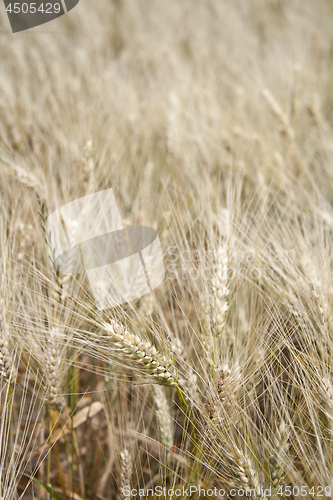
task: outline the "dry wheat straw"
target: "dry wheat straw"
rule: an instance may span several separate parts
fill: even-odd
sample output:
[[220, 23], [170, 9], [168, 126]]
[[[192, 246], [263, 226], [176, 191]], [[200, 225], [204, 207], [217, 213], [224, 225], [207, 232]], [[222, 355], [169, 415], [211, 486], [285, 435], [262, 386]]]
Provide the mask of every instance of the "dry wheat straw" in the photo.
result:
[[[99, 321], [109, 314], [92, 309], [85, 283], [77, 303], [73, 297], [55, 307], [48, 289], [50, 279], [42, 276], [44, 260], [35, 230], [31, 231], [31, 266], [27, 270], [23, 240], [20, 255], [23, 265], [13, 271], [0, 313], [0, 371], [7, 398], [12, 404], [13, 430], [18, 429], [13, 448], [8, 448], [10, 407], [6, 404], [1, 422], [0, 497], [11, 500], [21, 495], [15, 480], [13, 494], [6, 489], [6, 457], [15, 465], [19, 461], [21, 436], [34, 436], [39, 412], [24, 410], [14, 389], [21, 387], [23, 369], [27, 374], [24, 392], [29, 403], [31, 384], [42, 385], [26, 354], [21, 361], [17, 385], [5, 380], [19, 363], [12, 343], [20, 331], [27, 332], [24, 347], [42, 366], [50, 404], [56, 404], [61, 396], [63, 352], [57, 330], [45, 331], [46, 326], [63, 323], [82, 340], [86, 351], [78, 372], [78, 390], [97, 393], [103, 369], [113, 381], [124, 376], [118, 366], [129, 367], [155, 384], [184, 386], [193, 399], [195, 409], [203, 409], [206, 399], [214, 408], [214, 419], [207, 418], [204, 411], [192, 411], [191, 417], [206, 446], [188, 453], [183, 469], [170, 467], [170, 485], [189, 481], [197, 486], [209, 467], [217, 486], [254, 486], [259, 495], [261, 475], [276, 489], [288, 472], [288, 483], [319, 486], [332, 470], [332, 297], [328, 287], [332, 280], [331, 226], [326, 233], [317, 230], [312, 213], [319, 208], [332, 215], [332, 59], [331, 40], [332, 2], [306, 0], [300, 16], [299, 0], [201, 1], [191, 10], [191, 1], [151, 2], [148, 16], [144, 0], [135, 2], [86, 0], [86, 8], [64, 21], [60, 45], [49, 38], [47, 44], [37, 37], [0, 38], [4, 55], [1, 66], [0, 163], [24, 186], [39, 188], [45, 177], [45, 190], [57, 199], [77, 197], [113, 185], [123, 215], [132, 220], [139, 215], [132, 201], [138, 199], [143, 213], [151, 210], [162, 228], [165, 247], [182, 238], [216, 253], [210, 264], [211, 275], [205, 289], [198, 286], [197, 301], [189, 293], [189, 281], [179, 275], [171, 291], [166, 282], [157, 292], [158, 302], [152, 319], [139, 315], [141, 332], [148, 331], [153, 320], [157, 332], [189, 322], [181, 345], [172, 345], [158, 336], [159, 349], [141, 333], [134, 335], [119, 323], [111, 322], [105, 335]], [[245, 238], [256, 253], [274, 246], [299, 249], [317, 265], [319, 281], [307, 286], [292, 258], [280, 262], [258, 280], [235, 276], [228, 282], [227, 273], [235, 259], [232, 248], [241, 248]], [[140, 438], [143, 445], [135, 461], [124, 444], [120, 456], [123, 487], [131, 484], [131, 470], [138, 471], [138, 482], [159, 482], [162, 464], [155, 460], [156, 430], [150, 425], [154, 418], [166, 419], [166, 398], [154, 406], [143, 403], [140, 409]], [[104, 469], [110, 466], [107, 496], [114, 500], [117, 496], [112, 449], [104, 454], [103, 426], [89, 439], [93, 423], [86, 421], [83, 433], [77, 432], [82, 463], [105, 477]], [[16, 232], [16, 222], [28, 225], [33, 208], [28, 191], [19, 200], [20, 186], [6, 175], [0, 185], [0, 222], [7, 221], [5, 233]], [[225, 205], [232, 190], [238, 200], [232, 245], [222, 231], [220, 248], [213, 243], [221, 218], [220, 205]], [[121, 408], [125, 417], [115, 429], [123, 435], [138, 412], [117, 403], [117, 389], [104, 392], [116, 423]], [[273, 415], [280, 415], [282, 405], [292, 438], [292, 450], [282, 423], [273, 439], [266, 434]], [[177, 416], [176, 441], [180, 456], [189, 452], [178, 409], [170, 404], [170, 416]], [[127, 400], [142, 389], [151, 395], [164, 393], [164, 387], [143, 388], [133, 384], [131, 376], [128, 391], [118, 399]], [[74, 176], [68, 152], [73, 138], [85, 148], [77, 154], [78, 176]], [[265, 89], [263, 106], [257, 93], [258, 84], [275, 89], [276, 96], [291, 96], [289, 108]], [[135, 303], [116, 309], [132, 322], [137, 315]], [[92, 497], [98, 491], [90, 473], [82, 498]], [[246, 322], [234, 316], [241, 301], [248, 304]], [[66, 464], [72, 467], [73, 485], [77, 482], [78, 463], [69, 457]], [[209, 379], [209, 395], [191, 389]], [[51, 482], [60, 489], [53, 453]], [[66, 440], [60, 439], [60, 461], [67, 460]], [[284, 399], [271, 388], [278, 374]], [[40, 344], [31, 341], [36, 337], [35, 324], [44, 335]], [[229, 349], [229, 327], [239, 338]], [[150, 316], [153, 308], [142, 300], [143, 311]], [[91, 443], [100, 442], [100, 462]], [[166, 315], [164, 325], [158, 325], [159, 309]], [[14, 246], [5, 241], [6, 255], [11, 255]], [[47, 415], [42, 416], [41, 430], [47, 430]], [[298, 223], [303, 217], [311, 222], [305, 228]], [[60, 280], [54, 267], [57, 284], [65, 284], [67, 277]], [[297, 173], [290, 167], [293, 159], [300, 168]], [[296, 55], [302, 63], [302, 71], [294, 64]], [[286, 214], [288, 208], [295, 214], [293, 222]], [[241, 372], [235, 360], [245, 360]], [[271, 113], [278, 126], [269, 126]], [[68, 499], [77, 496], [69, 486]], [[81, 37], [89, 29], [94, 36]], [[174, 359], [183, 378], [174, 369]], [[145, 192], [138, 190], [139, 178]], [[283, 380], [291, 380], [292, 390]], [[277, 314], [269, 307], [273, 301]], [[197, 373], [199, 382], [190, 379]], [[53, 318], [47, 322], [45, 311]], [[1, 30], [6, 29], [1, 16]]]

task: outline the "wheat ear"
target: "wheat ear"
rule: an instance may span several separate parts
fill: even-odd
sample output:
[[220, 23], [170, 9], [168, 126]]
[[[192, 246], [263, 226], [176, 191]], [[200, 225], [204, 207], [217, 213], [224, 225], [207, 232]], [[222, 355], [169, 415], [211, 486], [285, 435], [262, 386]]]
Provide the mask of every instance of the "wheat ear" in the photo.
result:
[[0, 163], [1, 167], [10, 175], [23, 185], [29, 188], [41, 190], [41, 184], [33, 173], [26, 170], [21, 166], [12, 163], [9, 167], [3, 163]]
[[274, 452], [270, 455], [269, 460], [269, 466], [271, 482], [275, 490], [280, 486], [284, 479], [286, 474], [285, 469], [285, 458], [288, 451], [290, 447], [289, 440], [289, 433], [286, 425], [283, 420], [277, 430], [277, 434], [274, 441]]
[[170, 360], [167, 360], [167, 358], [159, 353], [155, 347], [148, 341], [144, 341], [137, 335], [131, 333], [122, 325], [115, 320], [111, 320], [110, 324], [104, 324], [104, 328], [112, 337], [115, 341], [115, 347], [125, 356], [130, 358], [137, 367], [143, 368], [145, 373], [151, 375], [157, 383], [170, 386], [178, 386], [178, 384], [174, 368]]
[[128, 451], [125, 447], [120, 453], [120, 461], [121, 469], [120, 474], [121, 492], [123, 500], [128, 500], [133, 497], [130, 492], [131, 490], [132, 465], [132, 460]]
[[162, 443], [169, 451], [173, 445], [173, 420], [171, 416], [169, 404], [165, 393], [165, 389], [158, 385], [154, 385], [154, 399], [156, 407], [156, 414], [159, 426], [160, 434]]
[[241, 483], [245, 488], [253, 488], [256, 493], [256, 497], [263, 497], [262, 493], [263, 489], [260, 483], [259, 477], [256, 469], [255, 464], [251, 457], [246, 452], [244, 453], [236, 447], [235, 452], [237, 455], [238, 475]]
[[95, 181], [95, 175], [94, 177], [95, 169], [95, 165], [93, 155], [93, 144], [92, 140], [88, 140], [85, 145], [84, 149], [83, 162], [82, 176], [81, 183], [84, 193], [91, 193], [94, 191]]
[[45, 240], [48, 246], [49, 252], [49, 256], [52, 266], [53, 273], [57, 284], [59, 300], [61, 301], [62, 295], [62, 288], [61, 283], [59, 277], [59, 270], [55, 262], [55, 250], [52, 245], [51, 234], [48, 228], [47, 223], [47, 218], [46, 207], [45, 202], [41, 198], [37, 191], [36, 195], [40, 210], [37, 211], [42, 220], [42, 224], [41, 226], [45, 234]]
[[294, 141], [294, 131], [292, 127], [288, 116], [282, 109], [280, 105], [271, 92], [267, 88], [262, 90], [262, 94], [272, 112], [272, 113], [280, 124], [279, 130], [281, 134], [285, 136], [292, 142]]
[[221, 334], [224, 328], [226, 319], [226, 315], [229, 309], [229, 305], [228, 298], [229, 294], [228, 279], [228, 248], [227, 243], [223, 243], [215, 253], [215, 268], [213, 277], [211, 282], [213, 297], [213, 309], [212, 313], [214, 329], [217, 336]]
[[50, 404], [50, 405], [59, 411], [64, 406], [64, 400], [61, 391], [61, 381], [62, 377], [61, 368], [61, 359], [59, 345], [58, 331], [53, 328], [47, 332], [47, 345], [45, 353], [45, 365], [46, 387], [46, 399]]
[[3, 296], [0, 300], [0, 376], [6, 379], [7, 381], [12, 382], [16, 379], [16, 371], [14, 367], [12, 355], [9, 348], [9, 333], [6, 320], [5, 308]]

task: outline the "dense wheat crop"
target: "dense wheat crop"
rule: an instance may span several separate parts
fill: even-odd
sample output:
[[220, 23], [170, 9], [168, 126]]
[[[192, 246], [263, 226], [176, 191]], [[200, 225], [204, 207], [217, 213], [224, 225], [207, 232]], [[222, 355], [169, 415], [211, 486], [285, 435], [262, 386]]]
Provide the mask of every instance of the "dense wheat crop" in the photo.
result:
[[[329, 0], [83, 0], [70, 13], [44, 26], [12, 35], [2, 5], [0, 27], [0, 499], [75, 499], [186, 498], [199, 499], [332, 497], [333, 473], [333, 3]], [[70, 201], [112, 187], [124, 225], [151, 226], [158, 231], [167, 275], [161, 285], [139, 299], [102, 311], [97, 308], [86, 274], [61, 274], [48, 247], [53, 246], [45, 222], [48, 214]]]

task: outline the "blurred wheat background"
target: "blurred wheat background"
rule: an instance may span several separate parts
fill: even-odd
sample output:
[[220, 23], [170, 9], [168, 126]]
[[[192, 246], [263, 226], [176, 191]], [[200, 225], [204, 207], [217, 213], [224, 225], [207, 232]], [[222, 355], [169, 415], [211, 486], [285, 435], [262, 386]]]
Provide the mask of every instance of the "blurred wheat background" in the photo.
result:
[[[191, 499], [241, 498], [242, 494], [231, 495], [231, 488], [251, 490], [252, 497], [271, 498], [332, 496], [333, 480], [333, 249], [333, 3], [328, 0], [97, 0], [82, 0], [75, 9], [46, 26], [12, 35], [4, 15], [0, 22], [0, 470], [0, 499], [139, 499], [138, 489], [200, 487], [214, 490], [211, 494], [193, 493]], [[112, 187], [124, 224], [152, 226], [157, 229], [165, 257], [166, 279], [160, 287], [138, 300], [106, 311], [97, 310], [85, 275], [62, 275], [54, 268], [43, 229], [47, 215], [67, 202]], [[170, 493], [166, 498], [189, 498]]]

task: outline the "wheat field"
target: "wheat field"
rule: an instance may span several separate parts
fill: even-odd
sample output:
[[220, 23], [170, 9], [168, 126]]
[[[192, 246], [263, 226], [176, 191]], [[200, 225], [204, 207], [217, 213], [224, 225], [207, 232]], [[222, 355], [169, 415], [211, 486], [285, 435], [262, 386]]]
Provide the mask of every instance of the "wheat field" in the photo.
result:
[[[332, 497], [333, 473], [333, 7], [331, 0], [83, 0], [70, 13], [44, 26], [12, 35], [2, 5], [0, 28], [0, 500], [34, 499], [101, 500], [152, 498], [239, 499], [244, 497], [282, 499]], [[65, 203], [112, 187], [124, 225], [155, 227], [163, 252], [166, 275], [162, 284], [141, 298], [104, 310], [97, 309], [86, 274], [64, 274], [55, 265], [46, 217]]]

